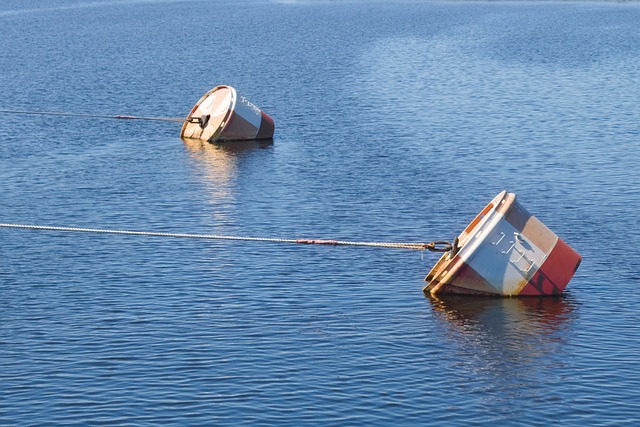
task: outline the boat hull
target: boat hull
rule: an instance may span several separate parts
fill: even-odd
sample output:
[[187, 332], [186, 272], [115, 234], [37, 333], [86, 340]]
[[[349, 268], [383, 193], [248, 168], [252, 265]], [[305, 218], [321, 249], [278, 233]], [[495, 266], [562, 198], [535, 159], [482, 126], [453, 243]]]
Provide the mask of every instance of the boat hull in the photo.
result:
[[538, 296], [557, 295], [563, 292], [580, 264], [581, 256], [540, 221], [524, 209], [516, 200], [516, 195], [503, 191], [494, 198], [476, 217], [457, 238], [451, 251], [444, 254], [424, 279], [428, 283], [423, 289], [425, 293], [435, 294], [462, 294], [492, 296]]

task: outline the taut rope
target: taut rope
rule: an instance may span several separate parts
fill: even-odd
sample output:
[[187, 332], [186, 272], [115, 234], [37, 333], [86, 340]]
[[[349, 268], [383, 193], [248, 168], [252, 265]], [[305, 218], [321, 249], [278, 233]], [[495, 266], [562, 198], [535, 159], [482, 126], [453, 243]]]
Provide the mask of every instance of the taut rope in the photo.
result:
[[124, 115], [103, 115], [95, 114], [75, 113], [53, 112], [35, 111], [13, 110], [0, 109], [0, 113], [35, 115], [53, 115], [58, 116], [81, 117], [103, 118], [116, 119], [141, 120], [162, 121], [179, 122], [183, 122], [187, 119], [181, 118], [148, 117]]
[[266, 242], [283, 243], [328, 245], [339, 246], [360, 246], [417, 250], [427, 250], [435, 252], [446, 252], [451, 250], [451, 244], [443, 241], [436, 241], [428, 243], [397, 243], [375, 242], [359, 242], [349, 241], [327, 240], [291, 239], [272, 238], [250, 237], [204, 234], [176, 233], [122, 230], [87, 228], [33, 225], [23, 224], [0, 223], [0, 227], [7, 228], [57, 231], [70, 232], [130, 235], [202, 239], [209, 239]]

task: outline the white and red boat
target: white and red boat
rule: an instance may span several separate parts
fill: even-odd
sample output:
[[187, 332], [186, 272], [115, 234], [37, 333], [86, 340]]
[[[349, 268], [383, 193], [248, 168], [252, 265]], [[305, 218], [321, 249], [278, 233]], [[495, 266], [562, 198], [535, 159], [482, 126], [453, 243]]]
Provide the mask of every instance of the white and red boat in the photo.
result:
[[442, 256], [425, 278], [427, 284], [422, 291], [432, 294], [465, 294], [495, 296], [538, 296], [557, 295], [563, 292], [580, 264], [581, 256], [536, 218], [526, 211], [516, 200], [516, 195], [502, 191], [487, 205], [454, 241], [453, 248]]

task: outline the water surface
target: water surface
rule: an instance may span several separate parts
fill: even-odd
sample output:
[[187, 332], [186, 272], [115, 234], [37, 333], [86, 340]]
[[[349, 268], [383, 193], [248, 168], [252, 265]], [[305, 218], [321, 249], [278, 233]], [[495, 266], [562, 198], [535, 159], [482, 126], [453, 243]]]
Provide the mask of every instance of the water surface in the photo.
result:
[[561, 2], [272, 2], [12, 0], [0, 5], [0, 109], [171, 117], [184, 117], [202, 94], [218, 84], [230, 84], [274, 118], [277, 130], [272, 143], [222, 146], [181, 141], [177, 124], [0, 113], [0, 222], [266, 237], [400, 242], [451, 239], [503, 188], [516, 193], [520, 203], [584, 256], [583, 263], [561, 299], [520, 300], [434, 299], [422, 295], [423, 278], [438, 257], [399, 250], [209, 241], [0, 229], [0, 425], [550, 425], [634, 425], [640, 422], [639, 231], [637, 226], [640, 135], [640, 9], [637, 3]]

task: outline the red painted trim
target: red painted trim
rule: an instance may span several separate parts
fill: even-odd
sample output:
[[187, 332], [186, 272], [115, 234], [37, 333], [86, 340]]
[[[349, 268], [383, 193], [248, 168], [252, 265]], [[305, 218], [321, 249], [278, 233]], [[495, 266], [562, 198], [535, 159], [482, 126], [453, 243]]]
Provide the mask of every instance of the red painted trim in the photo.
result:
[[570, 281], [581, 262], [581, 256], [570, 247], [563, 241], [559, 239], [547, 258], [532, 278], [522, 290], [519, 295], [556, 295], [561, 293]]
[[256, 136], [256, 139], [268, 139], [273, 138], [275, 128], [273, 119], [269, 116], [263, 112], [261, 112], [261, 121], [259, 129]]

